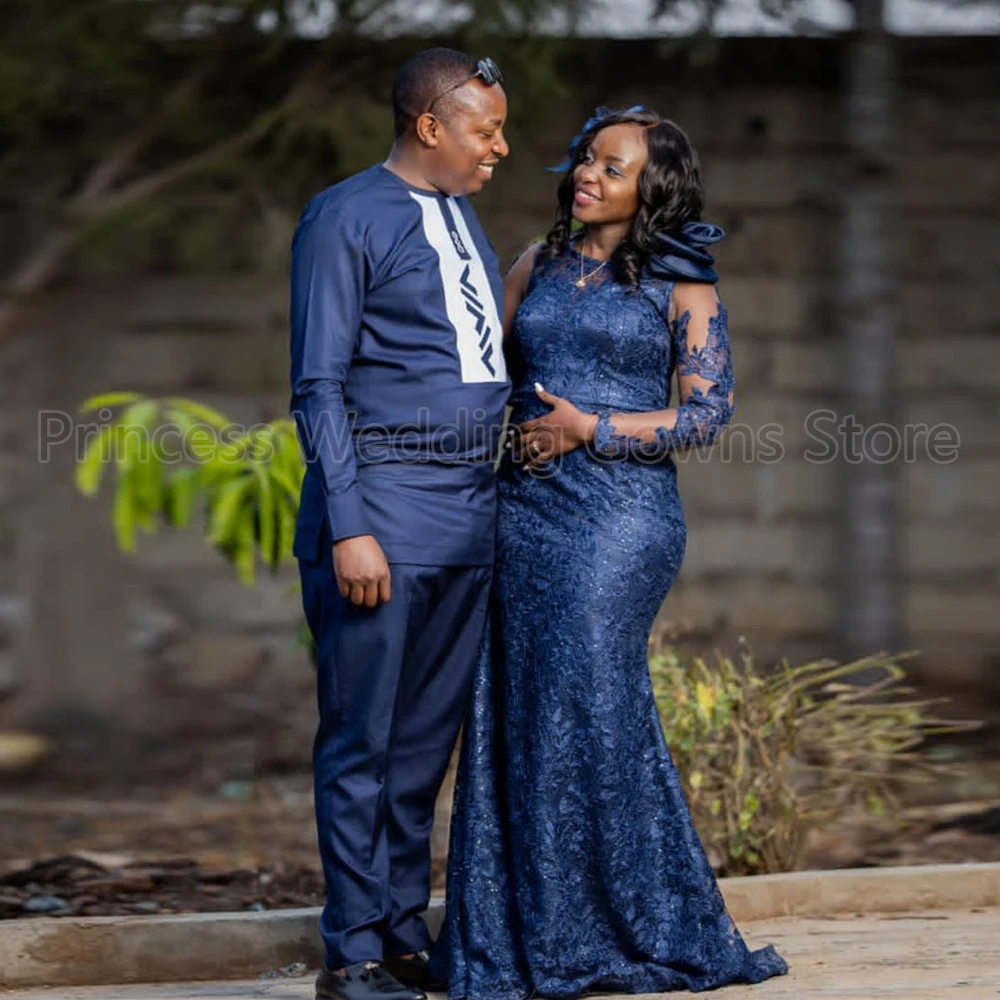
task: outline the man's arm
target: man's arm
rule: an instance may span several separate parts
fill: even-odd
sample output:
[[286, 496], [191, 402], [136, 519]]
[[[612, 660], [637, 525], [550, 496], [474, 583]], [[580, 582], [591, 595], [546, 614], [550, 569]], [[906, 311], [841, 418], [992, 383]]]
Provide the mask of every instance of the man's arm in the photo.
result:
[[389, 598], [389, 570], [383, 553], [368, 528], [358, 481], [350, 419], [344, 403], [344, 388], [360, 330], [366, 284], [366, 262], [363, 235], [358, 229], [321, 216], [300, 223], [293, 240], [291, 271], [291, 407], [307, 462], [319, 464], [334, 547], [333, 559], [341, 594], [357, 604], [373, 605]]
[[291, 407], [308, 463], [319, 462], [333, 540], [368, 534], [359, 487], [349, 418], [344, 403], [344, 388], [360, 330], [365, 290], [365, 257], [361, 233], [353, 233], [320, 215], [300, 224], [293, 239], [291, 271]]

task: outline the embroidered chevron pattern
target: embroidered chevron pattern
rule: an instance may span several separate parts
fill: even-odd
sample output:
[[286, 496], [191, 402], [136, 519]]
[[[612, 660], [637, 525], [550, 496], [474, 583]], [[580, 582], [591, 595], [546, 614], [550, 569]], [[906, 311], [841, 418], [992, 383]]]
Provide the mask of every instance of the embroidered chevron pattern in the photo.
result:
[[466, 303], [466, 308], [476, 321], [476, 330], [480, 337], [479, 343], [480, 355], [484, 365], [493, 377], [497, 374], [491, 360], [494, 348], [489, 343], [492, 331], [487, 322], [484, 308], [478, 297], [478, 292], [470, 279], [470, 268], [468, 264], [464, 267], [460, 280], [461, 291]]

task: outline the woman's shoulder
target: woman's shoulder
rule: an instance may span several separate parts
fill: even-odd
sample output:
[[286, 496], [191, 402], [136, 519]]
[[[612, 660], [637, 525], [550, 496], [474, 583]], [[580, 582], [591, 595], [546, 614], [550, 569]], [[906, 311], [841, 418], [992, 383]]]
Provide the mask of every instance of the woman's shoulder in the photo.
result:
[[507, 273], [512, 274], [516, 272], [521, 275], [529, 275], [538, 264], [540, 252], [546, 245], [546, 241], [542, 239], [534, 239], [527, 244], [514, 256]]
[[545, 246], [544, 241], [535, 241], [530, 244], [515, 257], [504, 278], [504, 282], [507, 294], [515, 294], [519, 302], [526, 294], [536, 273], [539, 254], [540, 249]]

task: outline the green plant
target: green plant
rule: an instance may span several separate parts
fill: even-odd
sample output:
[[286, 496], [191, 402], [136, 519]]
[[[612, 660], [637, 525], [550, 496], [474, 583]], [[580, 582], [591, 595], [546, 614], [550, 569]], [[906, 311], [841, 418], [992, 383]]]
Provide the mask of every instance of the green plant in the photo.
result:
[[106, 466], [114, 469], [113, 527], [118, 544], [125, 552], [134, 552], [137, 532], [153, 533], [163, 526], [176, 528], [190, 525], [199, 509], [204, 515], [207, 540], [231, 561], [246, 584], [254, 583], [258, 561], [272, 571], [293, 560], [292, 548], [299, 497], [305, 466], [293, 421], [286, 417], [245, 429], [204, 404], [181, 398], [152, 399], [129, 391], [93, 396], [82, 405], [81, 412], [114, 415], [97, 427], [75, 469], [76, 487], [88, 497], [98, 493]]
[[722, 874], [737, 875], [793, 870], [798, 866], [808, 831], [860, 808], [888, 823], [902, 782], [922, 779], [943, 769], [921, 753], [921, 743], [929, 736], [975, 725], [942, 721], [927, 714], [933, 701], [913, 699], [901, 662], [912, 654], [881, 654], [842, 664], [826, 659], [791, 667], [786, 660], [772, 670], [761, 671], [748, 647], [743, 643], [737, 660], [717, 652], [714, 664], [698, 656], [683, 658], [675, 647], [652, 648], [649, 662], [654, 691], [665, 735], [703, 842], [717, 851]]

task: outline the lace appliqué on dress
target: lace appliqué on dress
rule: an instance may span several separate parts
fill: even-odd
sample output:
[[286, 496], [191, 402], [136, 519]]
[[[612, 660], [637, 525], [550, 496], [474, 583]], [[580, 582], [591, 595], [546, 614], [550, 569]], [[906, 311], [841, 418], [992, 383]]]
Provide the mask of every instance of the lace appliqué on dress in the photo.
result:
[[728, 330], [728, 313], [720, 302], [716, 314], [705, 319], [702, 336], [691, 330], [692, 314], [688, 309], [670, 326], [682, 403], [677, 409], [677, 419], [674, 428], [658, 427], [652, 440], [620, 433], [614, 427], [610, 413], [601, 414], [595, 430], [595, 448], [600, 455], [617, 458], [632, 457], [642, 459], [659, 458], [672, 451], [706, 446], [715, 442], [732, 417], [734, 409], [733, 396], [735, 387]]

